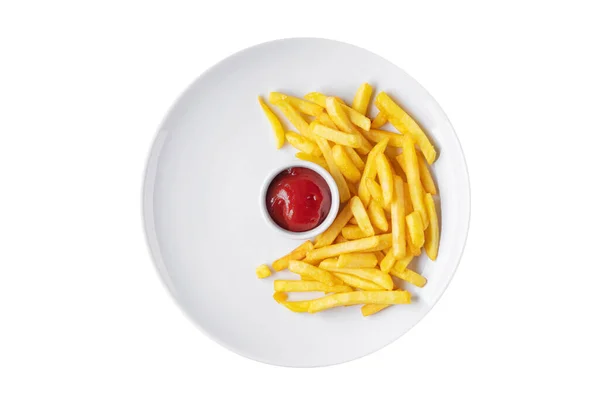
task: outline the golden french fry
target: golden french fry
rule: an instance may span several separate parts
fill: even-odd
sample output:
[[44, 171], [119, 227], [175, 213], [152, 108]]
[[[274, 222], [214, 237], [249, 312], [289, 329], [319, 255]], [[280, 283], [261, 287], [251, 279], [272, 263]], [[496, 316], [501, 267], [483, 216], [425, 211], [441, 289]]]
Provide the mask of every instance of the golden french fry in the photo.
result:
[[381, 127], [387, 123], [387, 117], [384, 112], [380, 111], [379, 112], [376, 116], [372, 121], [370, 130], [377, 129]]
[[296, 153], [296, 158], [314, 163], [322, 167], [327, 170], [329, 170], [326, 162], [324, 158], [322, 157], [318, 157], [311, 154], [308, 154], [303, 152], [300, 152]]
[[383, 196], [383, 192], [381, 187], [375, 180], [371, 178], [367, 178], [366, 182], [366, 186], [371, 197], [376, 202], [383, 207], [384, 203]]
[[423, 199], [423, 190], [421, 182], [414, 142], [411, 135], [404, 135], [403, 138], [404, 143], [402, 156], [398, 158], [399, 163], [405, 162], [405, 172], [407, 176], [411, 200], [414, 210], [419, 212], [425, 229], [428, 225], [428, 221]]
[[424, 198], [425, 206], [427, 210], [429, 218], [429, 225], [425, 232], [425, 240], [424, 245], [425, 251], [428, 256], [432, 261], [437, 259], [440, 237], [439, 223], [438, 220], [435, 203], [431, 194], [427, 193]]
[[401, 148], [402, 146], [402, 139], [403, 135], [397, 133], [381, 130], [376, 129], [372, 129], [369, 131], [365, 131], [364, 134], [365, 137], [372, 142], [376, 143], [380, 142], [384, 139], [387, 138], [389, 141], [388, 145], [391, 146]]
[[347, 274], [341, 273], [335, 273], [333, 274], [345, 284], [354, 288], [362, 290], [371, 291], [380, 291], [385, 289], [369, 280], [363, 279], [354, 275]]
[[320, 137], [316, 137], [316, 142], [324, 157], [328, 166], [328, 170], [332, 176], [335, 181], [338, 188], [339, 193], [340, 197], [340, 202], [346, 202], [350, 197], [350, 192], [346, 180], [334, 161], [331, 149], [327, 140]]
[[355, 148], [361, 147], [359, 135], [355, 134], [351, 134], [345, 133], [341, 131], [329, 128], [317, 122], [317, 123], [312, 124], [311, 130], [313, 134], [317, 136], [331, 141], [335, 143]]
[[393, 194], [394, 186], [394, 175], [389, 161], [386, 156], [382, 153], [377, 156], [376, 161], [376, 165], [377, 173], [382, 191], [383, 201], [384, 201], [383, 206], [389, 206], [391, 203]]
[[305, 120], [301, 115], [292, 105], [285, 101], [281, 101], [275, 104], [281, 111], [290, 122], [299, 132], [303, 136], [314, 141], [316, 140], [315, 135], [311, 131], [308, 124]]
[[362, 252], [383, 250], [391, 247], [392, 241], [391, 234], [384, 234], [360, 239], [347, 241], [347, 242], [330, 245], [314, 249], [306, 254], [306, 262], [322, 260], [328, 258], [338, 256], [345, 253]]
[[308, 312], [313, 313], [335, 307], [350, 305], [365, 304], [410, 304], [410, 293], [406, 291], [354, 291], [356, 292], [339, 293], [326, 296], [318, 299], [310, 300], [310, 303]]
[[397, 272], [401, 272], [405, 269], [407, 268], [407, 267], [413, 259], [415, 257], [411, 254], [407, 254], [406, 256], [398, 260], [393, 264], [392, 269], [396, 270]]
[[360, 182], [361, 174], [358, 168], [357, 168], [349, 157], [344, 148], [338, 144], [337, 144], [332, 147], [332, 152], [334, 160], [342, 173], [347, 180], [353, 183]]
[[391, 221], [393, 242], [392, 246], [394, 258], [398, 259], [406, 255], [406, 241], [405, 222], [404, 189], [403, 182], [401, 178], [397, 176], [393, 176], [394, 186], [394, 194], [391, 209]]
[[385, 212], [381, 205], [376, 201], [371, 201], [367, 209], [367, 213], [369, 217], [371, 222], [375, 228], [379, 229], [384, 232], [388, 232], [389, 226], [385, 213]]
[[400, 132], [407, 134], [413, 137], [421, 149], [428, 163], [431, 164], [436, 160], [436, 153], [435, 149], [423, 131], [417, 123], [396, 103], [384, 92], [381, 92], [376, 96], [375, 103], [378, 109], [385, 112], [388, 117], [389, 122]]
[[273, 262], [272, 267], [275, 271], [280, 271], [288, 268], [290, 260], [299, 260], [303, 259], [308, 251], [313, 249], [314, 247], [311, 241], [309, 240], [303, 243], [287, 255]]
[[359, 171], [363, 171], [365, 166], [364, 162], [358, 153], [353, 148], [346, 146], [345, 145], [344, 149], [354, 165], [358, 168]]
[[418, 163], [419, 167], [420, 177], [424, 190], [428, 193], [435, 195], [437, 194], [437, 190], [432, 176], [426, 161], [423, 156], [421, 152], [417, 152]]
[[389, 272], [393, 267], [396, 262], [396, 258], [394, 257], [394, 253], [392, 248], [391, 250], [387, 252], [384, 258], [381, 262], [380, 265], [380, 269], [384, 272]]
[[315, 281], [314, 279], [308, 276], [304, 275], [305, 276], [300, 276], [300, 279], [303, 281]]
[[367, 234], [358, 226], [352, 225], [346, 225], [342, 230], [342, 236], [347, 240], [353, 240], [360, 239], [371, 236]]
[[318, 157], [322, 155], [322, 153], [316, 144], [316, 143], [307, 138], [300, 135], [294, 132], [287, 132], [285, 136], [286, 140], [294, 147], [302, 152]]
[[259, 279], [263, 279], [270, 276], [271, 275], [271, 271], [267, 265], [263, 264], [256, 268], [256, 275]]
[[304, 312], [308, 312], [308, 311], [310, 304], [310, 300], [306, 300], [302, 301], [287, 301], [281, 302], [282, 305], [286, 307], [292, 311], [300, 313]]
[[369, 204], [371, 196], [367, 188], [366, 183], [367, 179], [374, 179], [377, 173], [376, 168], [375, 160], [378, 155], [384, 152], [386, 147], [388, 143], [388, 139], [384, 139], [372, 148], [368, 156], [358, 189], [359, 196], [363, 204]]
[[317, 116], [323, 112], [323, 108], [317, 104], [303, 99], [276, 92], [271, 92], [269, 95], [269, 101], [271, 104], [275, 104], [281, 101], [286, 101], [299, 111], [305, 114], [313, 116]]
[[408, 233], [410, 237], [412, 242], [416, 247], [421, 248], [424, 243], [424, 230], [420, 215], [417, 211], [412, 211], [414, 212], [406, 216], [406, 220], [408, 229]]
[[320, 262], [319, 267], [326, 270], [330, 268], [336, 268], [338, 259], [336, 258], [329, 258]]
[[356, 196], [350, 199], [350, 204], [352, 212], [354, 216], [357, 221], [360, 228], [366, 235], [371, 236], [375, 234], [374, 230], [365, 208], [359, 197]]
[[401, 271], [399, 271], [394, 268], [389, 273], [418, 287], [424, 287], [427, 282], [427, 279], [416, 272], [411, 270], [407, 268]]
[[277, 303], [281, 303], [286, 301], [288, 297], [287, 293], [281, 292], [276, 292], [273, 294], [273, 298]]
[[356, 150], [362, 154], [367, 154], [372, 149], [372, 145], [368, 142], [351, 122], [343, 108], [342, 104], [334, 97], [328, 97], [326, 100], [326, 106], [327, 112], [339, 130], [346, 133], [355, 135], [359, 138], [360, 144]]
[[339, 256], [337, 263], [337, 268], [374, 268], [377, 264], [377, 256], [373, 253], [352, 253], [350, 254], [343, 254]]
[[287, 280], [274, 280], [274, 290], [277, 292], [307, 292], [318, 291], [328, 293], [336, 293], [353, 291], [351, 287], [343, 285], [337, 285], [331, 286], [318, 281]]
[[342, 243], [347, 241], [349, 240], [342, 235], [344, 234], [339, 234], [336, 238], [333, 243]]
[[326, 111], [324, 111], [316, 118], [319, 123], [332, 129], [338, 129], [337, 127]]
[[279, 150], [284, 144], [285, 140], [285, 136], [284, 129], [281, 123], [278, 118], [263, 100], [259, 95], [258, 100], [262, 109], [266, 116], [274, 131], [276, 140], [276, 146]]
[[366, 114], [372, 94], [373, 90], [372, 86], [367, 83], [363, 83], [359, 88], [356, 93], [352, 105], [352, 109], [353, 109], [361, 114], [366, 115]]
[[344, 207], [338, 214], [334, 221], [327, 230], [317, 237], [315, 243], [314, 247], [318, 248], [332, 244], [336, 238], [342, 231], [342, 230], [348, 223], [353, 216], [351, 207], [349, 203], [344, 206]]
[[335, 279], [333, 275], [326, 271], [305, 262], [291, 260], [288, 269], [292, 272], [296, 273], [300, 275], [305, 275], [310, 277], [329, 286], [333, 286], [339, 283], [339, 280]]
[[386, 308], [390, 307], [390, 305], [384, 304], [367, 304], [361, 307], [361, 311], [362, 315], [366, 317], [374, 314]]
[[389, 290], [393, 290], [393, 282], [389, 274], [378, 269], [374, 268], [331, 268], [327, 270], [334, 273], [339, 273], [351, 275], [370, 281], [380, 286], [385, 289]]
[[[344, 104], [340, 99], [336, 97], [336, 98], [342, 105], [343, 110], [344, 110], [353, 124], [367, 131], [370, 129], [371, 123], [369, 118]], [[311, 92], [304, 96], [305, 99], [313, 102], [323, 107], [326, 107], [326, 102], [327, 96], [321, 93], [317, 92]]]

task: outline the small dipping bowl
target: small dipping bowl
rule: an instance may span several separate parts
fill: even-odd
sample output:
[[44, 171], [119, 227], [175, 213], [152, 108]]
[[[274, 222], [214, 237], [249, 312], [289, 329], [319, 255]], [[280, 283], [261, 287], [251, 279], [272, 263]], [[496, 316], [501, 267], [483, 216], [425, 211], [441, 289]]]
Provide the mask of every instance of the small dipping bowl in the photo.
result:
[[[267, 224], [275, 230], [285, 236], [292, 239], [303, 240], [309, 239], [318, 235], [325, 231], [333, 222], [338, 214], [340, 202], [339, 192], [336, 184], [330, 173], [320, 166], [310, 162], [297, 160], [286, 164], [279, 166], [268, 174], [261, 187], [259, 199], [260, 209], [263, 217]], [[327, 184], [331, 195], [331, 206], [327, 217], [317, 226], [310, 230], [302, 232], [295, 232], [287, 230], [278, 225], [271, 217], [267, 207], [267, 192], [272, 182], [281, 172], [294, 167], [306, 168], [315, 172], [323, 178]]]

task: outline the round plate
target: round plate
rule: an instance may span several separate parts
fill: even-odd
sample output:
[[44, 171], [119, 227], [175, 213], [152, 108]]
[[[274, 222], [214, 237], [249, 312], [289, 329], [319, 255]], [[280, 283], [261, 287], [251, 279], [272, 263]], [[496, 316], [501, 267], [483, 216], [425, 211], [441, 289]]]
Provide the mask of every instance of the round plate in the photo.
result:
[[[361, 48], [331, 40], [302, 38], [268, 42], [242, 51], [222, 61], [201, 75], [178, 99], [161, 126], [149, 157], [143, 192], [144, 223], [150, 250], [157, 268], [167, 287], [188, 316], [212, 339], [241, 355], [266, 363], [296, 367], [323, 366], [352, 360], [382, 348], [409, 330], [432, 308], [449, 283], [459, 262], [467, 237], [470, 209], [470, 195], [467, 168], [459, 142], [448, 119], [438, 104], [416, 81], [390, 62]], [[257, 101], [258, 94], [266, 98], [271, 90], [301, 97], [312, 90], [332, 94], [351, 102], [358, 85], [370, 82], [376, 90], [386, 90], [419, 122], [438, 150], [439, 157], [432, 168], [441, 197], [441, 241], [438, 261], [432, 262], [423, 255], [411, 266], [428, 279], [428, 284], [422, 289], [406, 285], [413, 295], [413, 304], [391, 307], [371, 317], [363, 318], [359, 306], [338, 308], [311, 315], [294, 313], [273, 301], [273, 279], [289, 279], [294, 275], [286, 271], [262, 280], [255, 278], [255, 267], [272, 262], [301, 243], [284, 237], [268, 227], [261, 215], [258, 197], [264, 178], [278, 165], [294, 159], [295, 150], [288, 145], [277, 151], [272, 130]], [[374, 116], [377, 110], [372, 106], [369, 115]]]

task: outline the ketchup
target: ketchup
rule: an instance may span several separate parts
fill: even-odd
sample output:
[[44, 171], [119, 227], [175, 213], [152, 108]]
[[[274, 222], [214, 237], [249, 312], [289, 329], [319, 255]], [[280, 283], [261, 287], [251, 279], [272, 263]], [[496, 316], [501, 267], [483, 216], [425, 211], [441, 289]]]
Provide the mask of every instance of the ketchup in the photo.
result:
[[327, 216], [331, 207], [331, 192], [324, 178], [313, 170], [301, 167], [293, 167], [283, 171], [275, 177], [268, 188], [266, 200], [268, 212], [275, 223], [287, 230], [295, 232], [305, 232], [317, 227]]

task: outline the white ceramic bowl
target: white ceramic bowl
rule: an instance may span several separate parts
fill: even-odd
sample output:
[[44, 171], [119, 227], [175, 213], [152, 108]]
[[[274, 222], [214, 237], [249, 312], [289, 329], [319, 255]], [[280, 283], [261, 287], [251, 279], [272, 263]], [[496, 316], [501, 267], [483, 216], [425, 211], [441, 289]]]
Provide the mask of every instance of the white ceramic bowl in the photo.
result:
[[[340, 204], [339, 191], [333, 178], [328, 171], [316, 164], [300, 160], [296, 160], [282, 165], [270, 172], [267, 176], [261, 187], [259, 198], [259, 206], [264, 219], [268, 225], [283, 235], [292, 239], [300, 240], [304, 240], [312, 238], [322, 233], [330, 226], [337, 216]], [[309, 169], [315, 172], [325, 179], [331, 194], [331, 206], [328, 214], [324, 221], [312, 230], [301, 232], [295, 232], [287, 230], [281, 227], [271, 218], [266, 205], [266, 197], [267, 191], [273, 179], [280, 173], [289, 168], [300, 167]]]

